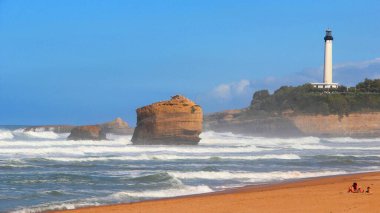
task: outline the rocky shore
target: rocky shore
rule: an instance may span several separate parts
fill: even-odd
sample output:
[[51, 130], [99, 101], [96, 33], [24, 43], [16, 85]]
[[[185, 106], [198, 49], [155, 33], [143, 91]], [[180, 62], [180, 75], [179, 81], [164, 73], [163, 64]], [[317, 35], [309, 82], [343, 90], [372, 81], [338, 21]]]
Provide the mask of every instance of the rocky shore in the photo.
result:
[[135, 129], [131, 127], [127, 123], [120, 118], [116, 118], [115, 120], [108, 122], [99, 124], [91, 125], [78, 126], [70, 125], [57, 125], [35, 126], [29, 127], [24, 130], [26, 132], [31, 131], [36, 132], [51, 131], [57, 133], [70, 133], [68, 140], [101, 140], [106, 139], [106, 134], [128, 135], [132, 135]]

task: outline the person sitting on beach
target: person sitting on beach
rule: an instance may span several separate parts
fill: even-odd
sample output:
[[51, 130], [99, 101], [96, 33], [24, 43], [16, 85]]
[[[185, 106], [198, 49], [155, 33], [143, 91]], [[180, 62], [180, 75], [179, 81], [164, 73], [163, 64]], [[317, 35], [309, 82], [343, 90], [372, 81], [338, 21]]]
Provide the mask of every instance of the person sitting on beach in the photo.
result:
[[366, 193], [370, 193], [370, 187], [367, 187]]
[[352, 186], [349, 187], [348, 192], [357, 193], [362, 193], [365, 191], [363, 190], [359, 187], [358, 186], [356, 182], [355, 181], [352, 185]]

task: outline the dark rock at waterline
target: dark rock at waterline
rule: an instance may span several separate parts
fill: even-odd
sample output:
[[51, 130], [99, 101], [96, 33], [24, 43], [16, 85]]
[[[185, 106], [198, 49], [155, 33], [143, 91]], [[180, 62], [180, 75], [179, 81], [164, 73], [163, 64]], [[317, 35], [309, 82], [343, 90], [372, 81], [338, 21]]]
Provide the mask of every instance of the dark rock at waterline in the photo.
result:
[[25, 128], [25, 130], [23, 131], [27, 132], [31, 131], [32, 132], [36, 132], [51, 131], [57, 133], [70, 133], [71, 131], [75, 126], [69, 125], [46, 125], [44, 126], [33, 126]]
[[[121, 135], [132, 135], [134, 130], [134, 128], [129, 127], [128, 123], [127, 123], [120, 118], [116, 118], [115, 120], [109, 122], [98, 124], [95, 125], [101, 127], [103, 131], [107, 134], [109, 133]], [[43, 126], [33, 126], [25, 128], [24, 132], [29, 132], [29, 131], [33, 132], [37, 132], [50, 131], [57, 133], [71, 133], [71, 131], [77, 126], [67, 125], [47, 125]]]
[[67, 139], [68, 140], [106, 140], [106, 134], [102, 129], [100, 126], [94, 125], [92, 126], [79, 126], [72, 129], [70, 134]]

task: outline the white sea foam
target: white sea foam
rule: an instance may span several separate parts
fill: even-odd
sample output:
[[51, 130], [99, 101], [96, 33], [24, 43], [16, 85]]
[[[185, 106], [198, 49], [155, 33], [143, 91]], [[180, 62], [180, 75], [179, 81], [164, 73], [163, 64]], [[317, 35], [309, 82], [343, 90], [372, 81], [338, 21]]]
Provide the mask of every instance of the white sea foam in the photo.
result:
[[112, 194], [105, 197], [91, 198], [75, 201], [68, 201], [60, 203], [53, 203], [40, 205], [28, 208], [18, 209], [20, 210], [13, 211], [13, 213], [33, 213], [42, 212], [50, 210], [67, 210], [79, 208], [89, 206], [96, 206], [107, 203], [124, 202], [128, 202], [134, 199], [131, 198], [145, 198], [143, 199], [151, 198], [155, 198], [172, 197], [188, 195], [195, 194], [199, 194], [213, 192], [211, 188], [205, 185], [191, 186], [183, 185], [176, 188], [165, 189], [159, 190], [125, 191], [117, 192]]
[[[84, 145], [64, 145], [60, 144], [39, 146], [35, 145], [29, 145], [17, 144], [13, 146], [9, 144], [3, 144], [0, 147], [0, 155], [17, 155], [24, 158], [27, 157], [61, 156], [92, 156], [96, 155], [99, 156], [119, 155], [128, 156], [135, 156], [139, 154], [144, 154], [155, 157], [156, 156], [158, 157], [163, 154], [167, 154], [168, 158], [174, 158], [170, 156], [179, 156], [178, 158], [186, 159], [186, 156], [181, 157], [181, 155], [187, 154], [191, 155], [196, 154], [200, 155], [201, 154], [207, 158], [207, 156], [220, 156], [220, 154], [256, 153], [258, 149], [249, 147], [235, 148], [215, 148], [214, 150], [211, 148], [207, 148], [203, 149], [200, 147], [194, 149], [182, 147], [183, 148], [172, 148], [156, 147], [150, 147], [145, 150], [143, 147], [125, 146], [118, 145], [112, 146], [110, 143], [110, 146], [100, 145], [96, 146]], [[165, 156], [161, 157], [165, 159]]]
[[311, 172], [291, 171], [287, 171], [283, 172], [279, 171], [262, 173], [248, 172], [230, 172], [226, 171], [212, 172], [208, 171], [186, 172], [169, 172], [169, 174], [177, 178], [182, 179], [209, 179], [213, 180], [220, 179], [218, 180], [240, 179], [244, 179], [252, 182], [278, 180], [293, 179], [314, 177], [334, 175], [345, 174], [347, 173], [344, 171], [341, 170], [337, 171], [321, 171]]
[[56, 203], [49, 203], [32, 207], [28, 208], [24, 208], [17, 210], [11, 212], [14, 213], [38, 213], [47, 211], [52, 210], [70, 210], [83, 207], [92, 206], [98, 206], [101, 204], [97, 202], [78, 202], [72, 201], [74, 202]]
[[12, 139], [14, 137], [11, 131], [9, 130], [0, 129], [0, 140], [8, 139]]
[[197, 186], [184, 186], [179, 188], [175, 188], [159, 190], [136, 191], [129, 191], [119, 192], [112, 195], [110, 196], [116, 199], [121, 199], [129, 197], [153, 198], [171, 197], [189, 195], [193, 194], [197, 194], [213, 192], [213, 190], [209, 187], [205, 185], [201, 185]]
[[268, 151], [273, 150], [268, 148], [258, 148], [254, 145], [246, 146], [225, 147], [219, 146], [206, 146], [202, 145], [194, 146], [132, 146], [128, 140], [112, 141], [72, 141], [61, 140], [57, 141], [4, 141], [0, 143], [0, 147], [4, 148], [8, 147], [12, 149], [24, 149], [49, 148], [56, 147], [58, 152], [58, 149], [82, 149], [83, 152], [101, 153], [105, 152], [122, 153], [158, 152], [175, 153], [242, 153], [255, 152]]
[[275, 145], [300, 143], [305, 144], [320, 144], [320, 139], [316, 137], [291, 138], [274, 138], [256, 137], [240, 135], [235, 134], [231, 133], [217, 133], [212, 131], [208, 131], [201, 134], [202, 139], [200, 143], [205, 144], [209, 144], [232, 145], [245, 145], [243, 144], [250, 145], [261, 145], [268, 146]]
[[331, 157], [354, 157], [358, 158], [365, 157], [373, 157], [380, 158], [380, 155], [374, 154], [364, 154], [360, 155], [350, 154], [337, 154], [335, 155], [328, 155]]
[[13, 133], [14, 135], [19, 136], [24, 138], [37, 139], [56, 139], [60, 138], [60, 135], [51, 131], [24, 131], [24, 129], [16, 129], [18, 130], [14, 130]]
[[344, 150], [380, 150], [380, 147], [374, 147], [376, 146], [372, 147], [369, 146], [365, 147], [361, 147], [357, 146], [359, 147], [336, 147], [333, 149]]
[[[110, 140], [96, 141], [66, 141], [67, 134], [59, 134], [44, 131], [31, 133], [25, 133], [20, 130], [14, 131], [0, 130], [0, 167], [1, 171], [10, 175], [9, 188], [15, 186], [11, 184], [24, 184], [29, 187], [36, 187], [36, 184], [55, 182], [56, 175], [69, 173], [75, 176], [66, 178], [63, 190], [70, 191], [73, 200], [55, 202], [50, 198], [44, 197], [48, 202], [29, 208], [20, 210], [17, 212], [38, 212], [56, 209], [72, 209], [81, 207], [121, 202], [127, 202], [153, 198], [167, 197], [203, 193], [235, 186], [241, 186], [253, 183], [259, 183], [301, 178], [343, 174], [352, 172], [378, 170], [377, 159], [380, 155], [380, 140], [343, 138], [321, 139], [314, 137], [292, 138], [291, 139], [254, 137], [225, 133], [205, 132], [201, 134], [202, 139], [198, 146], [165, 146], [161, 145], [143, 146], [134, 146], [131, 142], [131, 136], [125, 136], [107, 135]], [[29, 205], [22, 200], [27, 192], [5, 191], [19, 201], [12, 200], [19, 206]], [[104, 184], [106, 190], [88, 191], [88, 184]], [[41, 178], [32, 180], [23, 175], [36, 171]], [[346, 165], [351, 161], [339, 160], [338, 156], [353, 156], [348, 158], [354, 162], [352, 166]], [[69, 183], [78, 181], [76, 175], [82, 180], [83, 187]], [[89, 197], [82, 199], [75, 194], [82, 194], [83, 189]], [[122, 189], [112, 187], [120, 183], [125, 184]], [[13, 180], [12, 174], [17, 174], [20, 180]], [[39, 202], [35, 198], [31, 194], [31, 201]], [[6, 133], [8, 139], [1, 138]], [[138, 190], [134, 190], [137, 183], [139, 185]], [[279, 160], [287, 163], [278, 164]], [[320, 171], [322, 163], [324, 170]], [[0, 212], [3, 210], [0, 203]], [[366, 143], [361, 145], [358, 141]], [[53, 166], [58, 165], [59, 170]]]
[[380, 138], [359, 138], [343, 137], [340, 137], [336, 138], [325, 138], [323, 139], [329, 142], [340, 143], [355, 143], [372, 142], [380, 142]]
[[285, 147], [296, 149], [299, 150], [323, 150], [330, 149], [332, 148], [327, 146], [316, 144], [317, 145], [305, 144], [300, 144], [294, 143], [296, 144], [291, 144], [288, 146]]
[[87, 157], [79, 158], [57, 157], [47, 157], [48, 160], [61, 161], [69, 162], [72, 161], [82, 162], [91, 161], [96, 161], [119, 160], [132, 160], [130, 161], [137, 160], [213, 160], [211, 159], [218, 160], [216, 159], [226, 160], [230, 159], [235, 160], [248, 160], [271, 159], [285, 159], [283, 160], [302, 159], [298, 155], [292, 154], [281, 154], [277, 155], [273, 154], [254, 156], [200, 156], [190, 155], [186, 156], [180, 155], [169, 155], [165, 154], [159, 155], [153, 155], [141, 154], [143, 155], [131, 156], [124, 156], [102, 157]]

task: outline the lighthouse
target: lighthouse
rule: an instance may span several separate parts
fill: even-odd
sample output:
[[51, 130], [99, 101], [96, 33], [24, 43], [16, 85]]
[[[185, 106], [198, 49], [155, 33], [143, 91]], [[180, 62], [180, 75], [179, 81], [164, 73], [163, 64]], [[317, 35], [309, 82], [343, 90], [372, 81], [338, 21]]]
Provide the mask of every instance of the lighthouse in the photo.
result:
[[330, 29], [326, 29], [326, 34], [324, 38], [325, 43], [324, 62], [324, 81], [322, 81], [326, 84], [331, 84], [332, 82], [332, 45], [333, 39], [332, 32]]
[[326, 32], [324, 39], [324, 45], [325, 43], [324, 50], [324, 66], [323, 83], [312, 83], [312, 85], [316, 88], [325, 89], [338, 88], [339, 85], [337, 83], [333, 83], [332, 76], [333, 69], [332, 60], [332, 46], [333, 40], [332, 31], [329, 29], [327, 29]]

